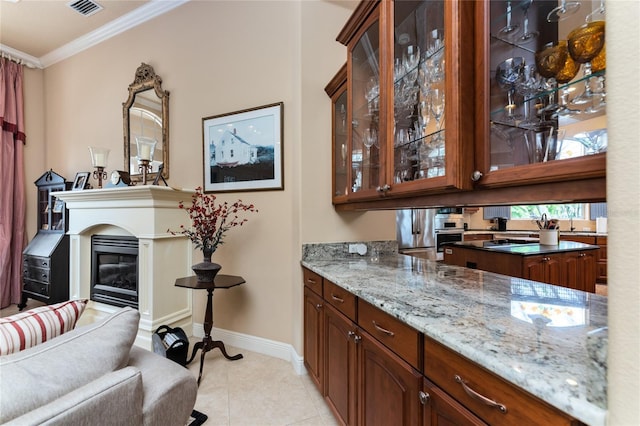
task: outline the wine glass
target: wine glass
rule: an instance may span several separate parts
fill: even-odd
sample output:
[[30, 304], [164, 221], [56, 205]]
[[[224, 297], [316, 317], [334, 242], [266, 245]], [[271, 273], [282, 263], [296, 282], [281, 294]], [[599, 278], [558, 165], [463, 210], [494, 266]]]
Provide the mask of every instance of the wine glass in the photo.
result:
[[580, 3], [577, 1], [571, 1], [561, 0], [560, 5], [550, 11], [547, 16], [547, 22], [558, 22], [564, 20], [573, 15], [578, 11], [580, 7]]
[[377, 132], [375, 128], [367, 128], [364, 135], [363, 142], [364, 145], [367, 149], [367, 155], [370, 159], [370, 148], [375, 144], [377, 137]]
[[531, 115], [531, 103], [535, 101], [534, 95], [540, 91], [541, 83], [539, 78], [535, 71], [535, 66], [531, 65], [524, 65], [522, 74], [516, 83], [516, 91], [523, 96], [524, 112], [524, 120], [519, 125], [523, 127], [528, 127], [536, 124], [538, 122]]
[[601, 0], [598, 8], [587, 15], [585, 19], [585, 22], [590, 22], [594, 20], [604, 20], [605, 12], [605, 0]]
[[[439, 132], [441, 129], [443, 116], [445, 111], [445, 92], [444, 88], [440, 87], [436, 87], [432, 89], [431, 98], [430, 108], [433, 115], [436, 121], [436, 130]], [[439, 141], [440, 136], [438, 133], [437, 138]]]
[[540, 75], [546, 79], [545, 84], [545, 89], [548, 90], [548, 105], [541, 109], [539, 113], [543, 114], [554, 111], [559, 107], [554, 100], [554, 96], [557, 85], [555, 78], [556, 74], [561, 71], [565, 63], [569, 52], [561, 47], [562, 41], [546, 43], [543, 49], [535, 53], [535, 58], [538, 71]]
[[405, 70], [410, 81], [415, 82], [419, 73], [417, 68], [420, 60], [420, 50], [419, 46], [415, 45], [407, 45], [404, 50], [402, 62]]
[[591, 81], [592, 67], [591, 61], [598, 55], [604, 46], [605, 40], [605, 25], [604, 21], [592, 21], [572, 30], [568, 36], [568, 50], [571, 57], [578, 63], [584, 64], [583, 71], [585, 82], [585, 87], [584, 92], [573, 99], [572, 103], [577, 104], [584, 104], [592, 101]]
[[529, 29], [529, 17], [528, 13], [530, 7], [534, 0], [525, 0], [522, 6], [524, 11], [523, 26], [523, 34], [516, 39], [516, 44], [523, 44], [527, 43], [536, 38], [539, 34], [539, 32], [535, 30], [531, 31]]
[[606, 151], [608, 142], [607, 133], [607, 129], [598, 129], [593, 131], [577, 133], [572, 137], [585, 146], [587, 150], [586, 155], [595, 154]]
[[507, 0], [506, 5], [506, 25], [498, 31], [498, 37], [504, 39], [512, 38], [518, 33], [520, 28], [518, 24], [512, 23], [512, 0]]
[[369, 115], [373, 115], [374, 112], [378, 109], [379, 85], [377, 78], [371, 76], [367, 82], [365, 88], [365, 96], [368, 102], [368, 109]]
[[564, 39], [558, 42], [558, 49], [564, 50], [567, 52], [564, 65], [560, 71], [555, 76], [555, 80], [560, 84], [564, 84], [560, 98], [560, 107], [555, 114], [566, 116], [576, 115], [582, 112], [578, 109], [573, 109], [568, 107], [569, 88], [568, 84], [577, 74], [580, 68], [580, 64], [575, 62], [572, 57], [568, 53], [567, 43]]
[[506, 89], [508, 94], [508, 103], [505, 107], [507, 121], [515, 121], [519, 116], [515, 114], [515, 109], [516, 107], [514, 97], [516, 89], [516, 82], [520, 79], [523, 72], [524, 62], [524, 58], [520, 57], [515, 57], [507, 59], [498, 65], [496, 71], [496, 80], [498, 84], [502, 89]]
[[[606, 106], [605, 74], [602, 74], [592, 78], [596, 80], [595, 88], [592, 88], [592, 104], [584, 111], [587, 113], [594, 113], [599, 111]], [[606, 69], [606, 43], [596, 57], [591, 62], [591, 67], [592, 73], [597, 73]]]

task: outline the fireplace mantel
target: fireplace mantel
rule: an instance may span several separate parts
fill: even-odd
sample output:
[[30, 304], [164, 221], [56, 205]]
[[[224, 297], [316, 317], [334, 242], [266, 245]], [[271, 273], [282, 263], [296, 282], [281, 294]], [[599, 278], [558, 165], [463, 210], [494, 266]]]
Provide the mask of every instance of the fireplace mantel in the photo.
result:
[[[141, 317], [136, 344], [148, 349], [152, 349], [151, 336], [160, 325], [178, 326], [184, 328], [189, 335], [192, 330], [192, 305], [191, 292], [174, 286], [176, 278], [192, 275], [192, 243], [183, 235], [172, 235], [167, 229], [178, 230], [181, 224], [188, 224], [189, 218], [185, 211], [179, 208], [179, 202], [189, 203], [194, 192], [158, 186], [140, 186], [59, 192], [55, 196], [64, 201], [69, 211], [70, 261], [70, 298], [90, 298], [91, 274], [91, 235], [120, 235], [137, 237], [139, 242], [138, 254], [139, 268], [139, 309]], [[107, 304], [91, 301], [82, 317], [82, 323], [91, 322], [106, 316], [119, 308]]]

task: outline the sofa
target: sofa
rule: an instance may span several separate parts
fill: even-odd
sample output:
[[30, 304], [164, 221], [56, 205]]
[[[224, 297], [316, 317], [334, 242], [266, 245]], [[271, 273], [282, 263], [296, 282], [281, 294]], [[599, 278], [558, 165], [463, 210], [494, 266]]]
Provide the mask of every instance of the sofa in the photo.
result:
[[138, 311], [131, 308], [122, 308], [103, 320], [90, 325], [79, 327], [39, 344], [12, 354], [0, 356], [0, 424], [17, 425], [170, 425], [185, 426], [195, 404], [197, 389], [196, 378], [190, 371], [178, 364], [149, 351], [133, 346], [140, 317]]

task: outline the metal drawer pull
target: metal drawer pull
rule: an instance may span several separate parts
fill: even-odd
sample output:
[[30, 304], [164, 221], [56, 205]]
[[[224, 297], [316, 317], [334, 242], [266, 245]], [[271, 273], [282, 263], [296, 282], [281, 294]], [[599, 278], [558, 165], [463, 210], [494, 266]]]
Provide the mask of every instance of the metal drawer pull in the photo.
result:
[[315, 306], [317, 310], [320, 310], [323, 306], [322, 304], [318, 304]]
[[375, 321], [372, 321], [372, 322], [376, 329], [392, 337], [396, 334], [395, 333], [379, 326]]
[[316, 283], [315, 279], [309, 278], [307, 278], [307, 282], [311, 283], [312, 284], [316, 284]]
[[469, 396], [478, 400], [484, 403], [489, 406], [499, 409], [503, 414], [507, 414], [507, 407], [503, 404], [501, 404], [480, 394], [467, 386], [465, 382], [459, 375], [455, 375], [454, 378], [457, 383], [461, 384], [464, 390]]
[[332, 293], [331, 295], [332, 299], [341, 303], [344, 303], [344, 299], [341, 298], [337, 296]]
[[423, 391], [420, 391], [419, 394], [419, 399], [422, 405], [426, 405], [429, 402], [430, 396], [429, 394]]

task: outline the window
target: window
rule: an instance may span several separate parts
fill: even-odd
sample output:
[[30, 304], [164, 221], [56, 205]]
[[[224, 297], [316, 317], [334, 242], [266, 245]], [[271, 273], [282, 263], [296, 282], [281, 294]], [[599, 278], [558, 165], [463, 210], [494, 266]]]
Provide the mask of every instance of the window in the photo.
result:
[[585, 217], [586, 204], [578, 203], [573, 204], [561, 204], [539, 205], [527, 205], [511, 206], [511, 220], [517, 220], [519, 219], [524, 220], [539, 219], [545, 213], [549, 218], [560, 219], [584, 219]]

